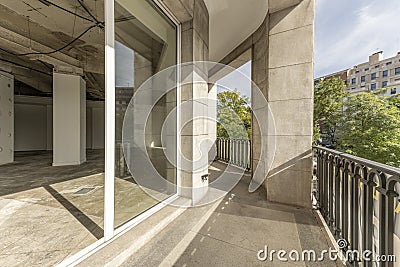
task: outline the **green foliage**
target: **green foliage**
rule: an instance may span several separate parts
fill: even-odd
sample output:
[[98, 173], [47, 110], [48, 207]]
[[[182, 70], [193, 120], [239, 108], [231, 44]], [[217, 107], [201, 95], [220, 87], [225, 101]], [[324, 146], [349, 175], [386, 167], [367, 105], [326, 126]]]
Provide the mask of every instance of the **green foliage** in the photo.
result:
[[218, 103], [217, 101], [217, 136], [227, 138], [237, 138], [246, 139], [250, 138], [251, 132], [251, 109], [249, 105], [249, 99], [246, 97], [241, 95], [236, 88], [233, 92], [229, 91], [221, 92], [217, 94]]
[[345, 100], [345, 108], [343, 116], [343, 122], [340, 128], [340, 135], [338, 145], [338, 149], [354, 155], [393, 166], [400, 167], [400, 103], [398, 97], [387, 97], [370, 92], [363, 92], [361, 93], [352, 95]]
[[338, 78], [333, 78], [331, 79], [320, 80], [319, 84], [315, 86], [314, 99], [314, 143], [319, 137], [324, 137], [329, 144], [337, 144], [337, 131], [343, 120], [343, 102], [346, 97], [348, 97], [348, 93], [344, 92], [345, 84], [343, 81]]
[[391, 105], [396, 106], [394, 107], [398, 108], [398, 109], [400, 113], [400, 94], [395, 94], [397, 95], [394, 95], [388, 98], [388, 102], [389, 101]]
[[364, 158], [397, 167], [400, 167], [400, 96], [397, 95], [389, 97], [382, 95], [388, 88], [355, 94], [349, 94], [344, 92], [345, 84], [337, 78], [322, 80], [315, 88], [314, 109], [314, 141], [322, 135], [326, 138], [329, 144], [333, 144], [335, 149]]

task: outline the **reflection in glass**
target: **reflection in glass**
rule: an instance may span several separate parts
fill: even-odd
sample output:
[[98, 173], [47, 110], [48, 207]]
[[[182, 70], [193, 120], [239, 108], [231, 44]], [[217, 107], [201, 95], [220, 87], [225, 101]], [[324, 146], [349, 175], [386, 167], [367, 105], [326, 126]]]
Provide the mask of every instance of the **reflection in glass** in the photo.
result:
[[[127, 162], [135, 160], [135, 152], [130, 144], [122, 142], [122, 131], [125, 113], [133, 95], [140, 86], [153, 75], [167, 67], [175, 65], [177, 56], [176, 33], [176, 26], [150, 1], [115, 0], [115, 27], [116, 83], [115, 93], [116, 101], [116, 132], [115, 197], [115, 227], [119, 226], [158, 203], [155, 199], [145, 193], [136, 183], [129, 170]], [[146, 122], [145, 140], [147, 151], [153, 164], [161, 176], [175, 184], [176, 170], [167, 160], [164, 154], [164, 149], [161, 144], [161, 129], [163, 122], [168, 114], [176, 105], [176, 93], [172, 92], [165, 95], [156, 103]], [[175, 188], [166, 188], [161, 185], [157, 188], [150, 188], [166, 198], [177, 192]], [[140, 108], [140, 103], [136, 103], [134, 108]], [[154, 90], [151, 85], [148, 90]], [[140, 138], [133, 133], [134, 138]], [[131, 119], [135, 120], [135, 113]]]

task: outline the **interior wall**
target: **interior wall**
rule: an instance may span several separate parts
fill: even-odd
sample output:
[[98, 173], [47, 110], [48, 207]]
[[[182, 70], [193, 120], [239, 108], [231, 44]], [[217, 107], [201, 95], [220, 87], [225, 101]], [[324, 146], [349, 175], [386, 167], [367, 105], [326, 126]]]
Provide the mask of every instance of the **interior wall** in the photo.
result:
[[90, 107], [92, 115], [92, 119], [91, 120], [92, 124], [91, 126], [92, 130], [91, 139], [92, 143], [91, 145], [91, 149], [104, 149], [105, 141], [105, 115], [104, 102], [100, 102], [96, 103], [91, 103], [91, 107]]
[[6, 73], [0, 72], [0, 164], [3, 164], [13, 162], [14, 148], [13, 140], [14, 136], [13, 132], [14, 124], [14, 112], [13, 108], [14, 86], [14, 77]]
[[[53, 142], [53, 130], [52, 99], [48, 97], [15, 96], [15, 151], [52, 150]], [[86, 116], [86, 149], [104, 149], [104, 102], [100, 101], [87, 101]]]
[[46, 137], [47, 145], [46, 150], [52, 150], [53, 146], [53, 130], [52, 132], [53, 126], [53, 112], [51, 103], [46, 105], [47, 113], [47, 122], [46, 127], [47, 139]]
[[92, 147], [92, 131], [93, 133], [92, 126], [92, 109], [88, 107], [87, 106], [86, 115], [86, 148], [89, 149]]
[[47, 112], [46, 105], [40, 105], [20, 103], [15, 103], [15, 151], [47, 150]]

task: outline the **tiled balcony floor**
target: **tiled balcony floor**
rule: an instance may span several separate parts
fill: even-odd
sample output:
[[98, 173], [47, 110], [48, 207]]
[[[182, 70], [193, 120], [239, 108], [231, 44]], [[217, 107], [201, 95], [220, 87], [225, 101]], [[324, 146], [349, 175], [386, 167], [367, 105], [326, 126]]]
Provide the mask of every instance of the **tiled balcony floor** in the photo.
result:
[[[343, 266], [339, 263], [333, 262], [328, 259], [322, 262], [279, 262], [276, 257], [273, 262], [262, 262], [257, 259], [257, 252], [267, 245], [269, 250], [274, 250], [284, 249], [288, 252], [295, 249], [300, 252], [306, 249], [314, 249], [317, 253], [330, 246], [330, 242], [322, 226], [313, 211], [305, 209], [270, 203], [265, 202], [265, 190], [261, 189], [251, 194], [247, 191], [250, 177], [247, 173], [235, 188], [220, 201], [201, 207], [188, 209], [160, 233], [125, 262], [123, 266], [181, 266], [185, 267], [194, 266]], [[214, 179], [225, 166], [217, 161], [210, 170], [212, 176], [210, 180]]]

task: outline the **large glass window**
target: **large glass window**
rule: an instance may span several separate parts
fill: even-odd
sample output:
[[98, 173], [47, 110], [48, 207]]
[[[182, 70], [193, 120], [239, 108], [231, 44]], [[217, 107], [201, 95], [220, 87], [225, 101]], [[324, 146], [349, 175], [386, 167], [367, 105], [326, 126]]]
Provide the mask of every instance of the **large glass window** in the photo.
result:
[[[156, 81], [151, 77], [155, 74], [177, 63], [177, 32], [176, 25], [170, 21], [152, 1], [145, 1], [115, 0], [115, 74], [116, 81], [115, 98], [115, 151], [116, 155], [115, 170], [115, 227], [119, 226], [155, 205], [159, 203], [160, 199], [164, 199], [176, 193], [175, 188], [167, 188], [164, 183], [148, 185], [145, 189], [137, 184], [138, 179], [145, 180], [153, 177], [140, 177], [153, 174], [134, 171], [133, 164], [140, 164], [141, 156], [144, 152], [136, 145], [144, 139], [147, 154], [159, 175], [166, 180], [176, 184], [176, 168], [170, 164], [164, 154], [166, 147], [161, 141], [163, 123], [166, 117], [176, 105], [176, 92], [173, 91], [159, 98]], [[147, 108], [148, 102], [139, 100], [130, 102], [133, 96], [141, 86], [145, 87], [147, 97], [155, 101], [148, 116], [144, 119], [141, 112]], [[132, 142], [124, 141], [122, 131], [125, 118], [133, 127], [128, 135], [132, 137]], [[168, 149], [176, 149], [176, 141], [166, 144], [172, 146]], [[148, 190], [157, 195], [157, 200], [148, 194]], [[144, 126], [145, 131], [143, 136], [139, 129]], [[175, 128], [171, 134], [176, 136]], [[126, 114], [127, 108], [130, 114]]]

